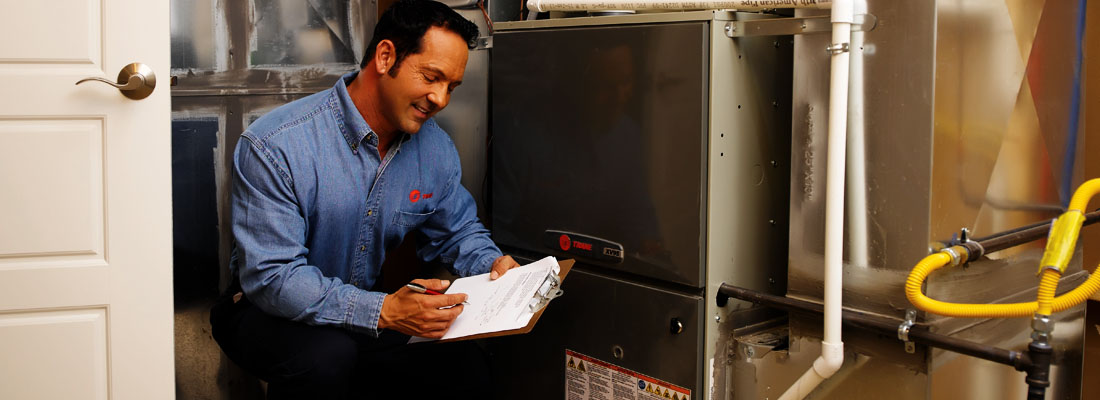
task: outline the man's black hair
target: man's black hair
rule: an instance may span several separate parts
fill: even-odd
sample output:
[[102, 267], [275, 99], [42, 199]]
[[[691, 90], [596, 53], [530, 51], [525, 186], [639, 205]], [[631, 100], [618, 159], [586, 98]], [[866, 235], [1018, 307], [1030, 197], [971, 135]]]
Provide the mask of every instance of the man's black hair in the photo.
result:
[[422, 38], [430, 27], [438, 27], [446, 29], [459, 35], [466, 43], [469, 49], [474, 49], [479, 32], [476, 25], [458, 14], [449, 7], [439, 2], [430, 0], [399, 0], [383, 13], [375, 28], [371, 42], [367, 46], [360, 68], [364, 68], [374, 57], [379, 42], [388, 39], [394, 43], [396, 58], [394, 66], [389, 70], [390, 76], [396, 76], [396, 71], [405, 57], [420, 52]]

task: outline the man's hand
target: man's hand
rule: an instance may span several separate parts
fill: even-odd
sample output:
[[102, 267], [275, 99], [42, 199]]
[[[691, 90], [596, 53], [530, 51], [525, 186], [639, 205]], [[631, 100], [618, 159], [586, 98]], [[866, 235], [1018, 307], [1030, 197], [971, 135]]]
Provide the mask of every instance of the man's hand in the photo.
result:
[[521, 266], [510, 256], [505, 255], [497, 258], [493, 263], [490, 275], [491, 280], [495, 280], [507, 272], [505, 271]]
[[[461, 303], [467, 299], [467, 294], [451, 294], [437, 295], [421, 294], [402, 286], [396, 293], [385, 296], [378, 323], [378, 329], [391, 329], [408, 335], [429, 338], [441, 338], [446, 332], [457, 317], [463, 310]], [[419, 279], [411, 281], [423, 286], [428, 289], [442, 292], [450, 285], [450, 281], [434, 279], [427, 280]], [[441, 307], [451, 307], [446, 309]]]

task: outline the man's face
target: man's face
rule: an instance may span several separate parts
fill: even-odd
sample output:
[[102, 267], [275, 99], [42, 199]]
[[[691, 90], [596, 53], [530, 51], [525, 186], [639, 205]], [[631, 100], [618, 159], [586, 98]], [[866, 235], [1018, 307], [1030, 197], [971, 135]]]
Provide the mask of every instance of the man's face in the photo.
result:
[[468, 56], [468, 49], [465, 41], [457, 34], [439, 27], [430, 27], [421, 40], [421, 53], [409, 54], [399, 65], [395, 76], [388, 73], [382, 74], [379, 84], [381, 94], [380, 105], [383, 116], [394, 128], [407, 133], [417, 133], [424, 122], [448, 105], [451, 92], [461, 83]]

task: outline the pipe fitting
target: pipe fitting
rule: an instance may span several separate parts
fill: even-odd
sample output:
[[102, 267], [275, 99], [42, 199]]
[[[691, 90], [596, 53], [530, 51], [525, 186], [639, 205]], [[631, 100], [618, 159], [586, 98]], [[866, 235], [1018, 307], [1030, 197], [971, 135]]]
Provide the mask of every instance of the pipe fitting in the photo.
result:
[[960, 265], [966, 262], [969, 258], [970, 253], [968, 248], [962, 245], [957, 245], [942, 249], [941, 252], [947, 254], [951, 258], [949, 265], [953, 267]]
[[1050, 386], [1049, 373], [1050, 367], [1053, 357], [1053, 348], [1046, 339], [1034, 340], [1028, 345], [1028, 356], [1032, 362], [1031, 366], [1027, 368], [1025, 381], [1028, 385], [1028, 400], [1033, 399], [1040, 400], [1045, 398], [1045, 389]]
[[1042, 332], [1050, 334], [1054, 329], [1054, 323], [1049, 315], [1035, 314], [1033, 317], [1031, 326], [1033, 330]]
[[813, 368], [817, 374], [826, 379], [832, 376], [840, 369], [843, 364], [844, 359], [843, 348], [843, 342], [835, 343], [822, 342], [822, 355], [816, 359], [813, 365]]
[[1055, 325], [1052, 319], [1049, 315], [1044, 315], [1036, 313], [1033, 317], [1031, 325], [1033, 331], [1030, 338], [1034, 341], [1047, 342], [1051, 340], [1053, 330]]

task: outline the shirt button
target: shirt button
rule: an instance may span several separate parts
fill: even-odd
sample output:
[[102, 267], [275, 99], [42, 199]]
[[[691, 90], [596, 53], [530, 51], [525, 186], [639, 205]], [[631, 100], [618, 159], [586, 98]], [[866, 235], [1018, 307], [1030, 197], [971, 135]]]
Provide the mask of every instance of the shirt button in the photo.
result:
[[361, 245], [359, 248], [360, 251], [365, 251], [366, 249], [365, 245]]
[[373, 212], [372, 210], [368, 210], [367, 215], [370, 216], [374, 213]]

